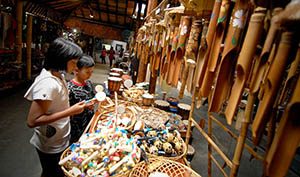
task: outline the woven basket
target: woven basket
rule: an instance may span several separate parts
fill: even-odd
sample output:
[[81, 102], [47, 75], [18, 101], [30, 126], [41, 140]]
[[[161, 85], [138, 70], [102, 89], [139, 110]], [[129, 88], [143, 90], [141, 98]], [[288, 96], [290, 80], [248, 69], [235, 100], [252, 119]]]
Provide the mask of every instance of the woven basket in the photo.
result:
[[178, 139], [182, 142], [183, 148], [183, 153], [179, 155], [174, 157], [160, 156], [155, 155], [148, 153], [147, 154], [148, 157], [151, 158], [163, 158], [175, 161], [181, 161], [186, 154], [187, 152], [187, 147], [183, 139], [182, 138]]
[[[103, 120], [104, 120], [109, 116], [105, 116], [111, 113], [112, 114], [114, 114], [114, 109], [110, 109], [112, 110], [104, 111], [100, 114], [99, 114], [95, 120], [95, 123], [93, 127], [91, 127], [91, 131], [89, 132], [94, 132], [96, 130], [97, 122]], [[130, 119], [131, 117], [131, 124], [129, 126], [125, 127], [124, 128], [128, 130], [131, 130], [133, 128], [136, 121], [136, 116], [134, 112], [129, 108], [126, 107], [125, 109], [127, 113], [131, 114]]]
[[[69, 165], [65, 164], [61, 166], [61, 168], [63, 171], [66, 177], [77, 177], [73, 175], [67, 170], [70, 169], [71, 171], [72, 166], [67, 166]], [[71, 154], [71, 151], [68, 147], [62, 154], [60, 158], [60, 160], [61, 160], [67, 156]], [[113, 175], [113, 177], [127, 177], [129, 174], [131, 170], [128, 170], [126, 173]]]
[[190, 168], [180, 163], [170, 160], [163, 158], [150, 158], [148, 164], [144, 161], [137, 164], [131, 171], [129, 175], [129, 177], [148, 177], [151, 173], [155, 172], [159, 172], [164, 173], [170, 176], [171, 177], [202, 177]]

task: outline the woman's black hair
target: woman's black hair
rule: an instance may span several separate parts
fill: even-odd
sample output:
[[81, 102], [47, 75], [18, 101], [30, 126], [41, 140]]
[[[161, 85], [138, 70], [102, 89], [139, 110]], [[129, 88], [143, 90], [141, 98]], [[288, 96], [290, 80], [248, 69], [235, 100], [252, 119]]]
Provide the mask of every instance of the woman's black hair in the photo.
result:
[[75, 59], [79, 59], [83, 54], [83, 52], [81, 48], [76, 44], [70, 41], [60, 37], [60, 38], [55, 39], [50, 45], [46, 54], [45, 65], [45, 69], [50, 69], [58, 71], [63, 70], [61, 71], [66, 71], [67, 69], [67, 62], [70, 60]]
[[77, 63], [78, 70], [79, 69], [80, 69], [84, 67], [91, 67], [95, 66], [95, 63], [92, 57], [88, 55], [83, 55], [79, 60]]

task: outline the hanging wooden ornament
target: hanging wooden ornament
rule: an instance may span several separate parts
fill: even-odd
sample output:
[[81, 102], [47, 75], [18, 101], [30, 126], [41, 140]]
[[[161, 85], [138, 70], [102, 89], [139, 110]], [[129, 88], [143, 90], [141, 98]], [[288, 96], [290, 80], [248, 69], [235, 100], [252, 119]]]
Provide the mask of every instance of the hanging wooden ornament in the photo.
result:
[[185, 46], [188, 35], [189, 36], [191, 21], [191, 17], [189, 16], [183, 16], [182, 19], [181, 24], [179, 28], [180, 31], [179, 36], [177, 47], [175, 53], [175, 57], [173, 66], [174, 66], [172, 74], [172, 86], [177, 86], [177, 85], [179, 78], [180, 70], [184, 54], [185, 50]]
[[235, 113], [239, 103], [244, 90], [245, 85], [249, 75], [251, 67], [251, 64], [255, 54], [257, 48], [256, 47], [258, 44], [261, 37], [262, 32], [263, 28], [263, 24], [265, 15], [264, 13], [254, 13], [251, 17], [246, 35], [237, 63], [237, 67], [236, 69], [237, 75], [233, 86], [231, 92], [225, 112], [226, 119], [228, 124], [231, 124]]
[[266, 78], [266, 84], [264, 84], [264, 94], [262, 99], [260, 103], [255, 117], [252, 126], [253, 144], [258, 145], [265, 129], [265, 127], [268, 121], [269, 116], [272, 110], [272, 107], [276, 98], [276, 94], [277, 94], [280, 87], [280, 83], [282, 82], [283, 73], [285, 69], [289, 59], [291, 57], [293, 47], [297, 47], [297, 41], [295, 41], [295, 34], [291, 32], [283, 32], [281, 36], [280, 42], [278, 46], [274, 60], [270, 68], [270, 70]]
[[222, 57], [220, 63], [216, 77], [216, 82], [214, 88], [211, 93], [211, 100], [209, 103], [209, 112], [216, 112], [220, 111], [222, 105], [227, 98], [233, 83], [234, 71], [235, 69], [238, 52], [241, 39], [240, 40], [247, 18], [247, 14], [249, 6], [247, 0], [238, 0], [235, 5], [232, 15], [225, 41], [224, 49], [222, 53]]
[[208, 97], [209, 93], [210, 93], [216, 70], [218, 61], [220, 54], [220, 47], [223, 42], [223, 37], [225, 33], [227, 21], [230, 14], [231, 14], [230, 9], [230, 0], [222, 0], [222, 4], [220, 8], [220, 12], [218, 17], [216, 29], [216, 33], [215, 33], [212, 47], [210, 52], [209, 57], [207, 68], [205, 73], [203, 82], [201, 86], [201, 95], [205, 97]]
[[[186, 58], [194, 60], [196, 64], [196, 61], [198, 52], [199, 44], [199, 40], [202, 30], [202, 20], [194, 20], [192, 24], [190, 35], [188, 40], [185, 54]], [[192, 83], [194, 76], [194, 71], [195, 69], [190, 69], [189, 71], [187, 80], [188, 80], [187, 85], [187, 89], [190, 93], [192, 89]], [[193, 67], [195, 68], [197, 66]]]
[[[300, 79], [298, 76], [298, 80], [292, 96], [291, 100], [288, 104], [280, 121], [277, 131], [270, 149], [267, 154], [266, 159], [266, 164], [267, 164], [266, 168], [267, 176], [278, 177], [285, 176], [288, 171], [292, 161], [299, 146], [300, 140], [300, 125], [299, 121], [300, 107]], [[299, 55], [299, 49], [298, 52]]]
[[[257, 61], [255, 61], [255, 65], [254, 67], [252, 80], [250, 82], [250, 92], [253, 93], [258, 93], [261, 84], [265, 77], [263, 76], [267, 74], [267, 71], [272, 62], [274, 58], [274, 54], [276, 47], [277, 49], [276, 44], [274, 44], [276, 36], [278, 35], [279, 26], [273, 21], [275, 20], [271, 20], [271, 25], [266, 38], [261, 54]], [[276, 8], [275, 10], [274, 8], [273, 16], [277, 14], [282, 11], [282, 8]], [[273, 51], [273, 52], [270, 51], [274, 50]]]
[[[213, 43], [214, 33], [215, 35], [217, 21], [219, 14], [221, 5], [221, 1], [220, 0], [216, 0], [214, 4], [214, 7], [211, 16], [208, 28], [206, 37], [205, 38], [205, 42], [202, 43], [205, 43], [207, 47], [204, 48], [206, 49], [203, 49], [204, 56], [202, 60], [203, 60], [202, 70], [200, 70], [199, 80], [198, 83], [199, 87], [202, 86], [203, 80], [207, 66], [209, 55]], [[199, 98], [202, 97], [201, 91], [199, 91]]]

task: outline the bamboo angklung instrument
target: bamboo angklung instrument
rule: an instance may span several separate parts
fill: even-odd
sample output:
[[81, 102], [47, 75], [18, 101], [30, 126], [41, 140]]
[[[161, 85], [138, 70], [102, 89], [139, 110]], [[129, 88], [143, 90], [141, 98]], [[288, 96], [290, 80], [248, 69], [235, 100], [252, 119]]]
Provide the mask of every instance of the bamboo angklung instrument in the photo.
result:
[[[261, 83], [264, 79], [263, 80], [264, 73], [267, 73], [268, 65], [272, 65], [271, 64], [274, 58], [276, 46], [274, 43], [276, 35], [278, 35], [278, 30], [279, 26], [272, 20], [271, 25], [264, 43], [263, 49], [260, 56], [256, 62], [255, 60], [255, 65], [253, 71], [253, 75], [250, 84], [250, 92], [254, 94], [254, 93], [257, 94], [259, 90]], [[273, 14], [275, 15], [281, 11], [282, 11], [282, 8], [275, 8]]]
[[300, 78], [298, 77], [297, 83], [290, 101], [287, 106], [280, 121], [277, 132], [276, 131], [275, 137], [266, 158], [267, 165], [267, 169], [266, 171], [268, 176], [273, 177], [281, 177], [286, 175], [288, 171], [290, 165], [293, 159], [300, 142], [300, 123], [299, 119], [300, 111]]
[[[199, 88], [199, 81], [201, 72], [204, 66], [204, 58], [205, 52], [207, 48], [206, 40], [205, 39], [207, 34], [208, 28], [208, 21], [205, 20], [203, 24], [203, 26], [201, 36], [200, 43], [197, 56], [196, 59], [196, 66], [194, 78], [192, 85], [192, 88]], [[196, 102], [196, 108], [198, 103], [197, 104], [198, 99]], [[196, 93], [197, 95], [198, 98], [198, 93]], [[193, 93], [193, 90], [192, 91]]]
[[[221, 1], [219, 0], [215, 0], [215, 1], [209, 24], [207, 31], [207, 33], [203, 43], [205, 44], [205, 46], [201, 52], [203, 54], [204, 52], [203, 58], [198, 58], [198, 61], [200, 61], [203, 63], [199, 72], [199, 80], [197, 81], [198, 83], [199, 89], [202, 85], [204, 76], [207, 68], [207, 64], [209, 59], [209, 54], [213, 43], [214, 35], [216, 30], [216, 26], [220, 10], [221, 5]], [[201, 100], [202, 95], [200, 89], [197, 98]], [[196, 70], [196, 74], [198, 73]], [[199, 57], [201, 57], [200, 55]]]
[[[183, 94], [185, 89], [186, 83], [191, 87], [192, 83], [192, 81], [194, 74], [194, 69], [191, 69], [189, 64], [188, 64], [187, 60], [193, 60], [195, 64], [195, 61], [196, 59], [199, 46], [199, 42], [198, 44], [200, 34], [201, 32], [202, 21], [198, 20], [193, 20], [193, 21], [190, 34], [188, 41], [184, 58], [185, 62], [184, 63], [184, 67], [181, 80], [181, 87], [179, 92], [179, 96], [178, 96], [180, 99], [183, 98]], [[191, 90], [192, 89], [188, 89], [189, 93]], [[187, 80], [191, 81], [190, 82], [190, 83], [186, 81]]]
[[248, 12], [248, 0], [237, 0], [232, 15], [225, 41], [224, 50], [223, 49], [220, 65], [217, 72], [216, 81], [214, 88], [211, 93], [211, 100], [209, 106], [209, 112], [217, 112], [221, 110], [222, 105], [227, 98], [230, 92], [231, 87], [233, 82], [234, 72], [239, 49], [241, 44], [241, 36], [244, 30]]
[[174, 65], [174, 59], [176, 50], [177, 42], [178, 44], [178, 39], [179, 27], [175, 27], [174, 33], [173, 35], [171, 51], [169, 55], [168, 62], [168, 68], [167, 72], [166, 76], [167, 74], [167, 78], [166, 80], [169, 85], [171, 85], [172, 81], [172, 75], [174, 71], [175, 70], [173, 70], [175, 66]]
[[182, 21], [179, 28], [180, 32], [179, 35], [178, 42], [175, 53], [175, 57], [173, 66], [174, 66], [172, 74], [172, 80], [171, 82], [172, 86], [177, 86], [178, 81], [179, 79], [183, 57], [184, 56], [187, 37], [189, 36], [191, 23], [191, 17], [189, 16], [183, 16], [182, 19]]
[[263, 13], [254, 13], [251, 17], [248, 29], [246, 35], [237, 63], [237, 75], [234, 84], [232, 88], [227, 107], [226, 106], [225, 113], [226, 119], [228, 124], [231, 124], [242, 95], [247, 80], [250, 72], [252, 60], [253, 60], [257, 47], [260, 38], [262, 33], [265, 14]]
[[200, 92], [201, 90], [201, 96], [206, 97], [208, 97], [209, 93], [210, 93], [212, 84], [213, 84], [214, 76], [216, 71], [217, 65], [219, 59], [221, 46], [223, 43], [225, 31], [227, 27], [227, 22], [229, 19], [231, 13], [230, 11], [231, 1], [229, 0], [222, 0], [222, 4], [220, 10], [217, 23], [216, 30], [214, 37], [213, 44], [211, 50], [209, 54], [209, 58], [208, 62], [203, 81], [201, 87]]
[[[185, 55], [187, 59], [191, 59], [195, 61], [195, 63], [196, 63], [199, 46], [199, 43], [202, 30], [202, 20], [194, 20], [192, 24], [190, 35], [187, 43], [187, 47]], [[187, 89], [191, 94], [193, 80], [195, 76], [194, 77], [195, 64], [192, 69], [191, 67], [189, 70], [187, 81], [188, 79], [187, 85]]]
[[168, 55], [167, 59], [167, 63], [166, 80], [168, 84], [171, 84], [172, 78], [172, 74], [171, 76], [170, 72], [173, 72], [169, 70], [173, 67], [174, 68], [172, 65], [174, 64], [173, 62], [177, 45], [178, 41], [179, 33], [179, 27], [181, 15], [177, 14], [173, 14], [174, 16], [174, 18], [171, 25], [174, 29], [170, 39], [169, 38], [170, 42], [169, 49], [167, 56]]
[[271, 66], [268, 74], [266, 78], [266, 82], [263, 87], [264, 91], [263, 97], [260, 103], [254, 120], [252, 126], [253, 144], [258, 145], [263, 133], [270, 114], [270, 112], [275, 101], [277, 93], [280, 87], [280, 83], [282, 82], [283, 73], [288, 63], [288, 61], [291, 56], [293, 47], [297, 46], [294, 33], [290, 32], [282, 32], [280, 42], [273, 62]]

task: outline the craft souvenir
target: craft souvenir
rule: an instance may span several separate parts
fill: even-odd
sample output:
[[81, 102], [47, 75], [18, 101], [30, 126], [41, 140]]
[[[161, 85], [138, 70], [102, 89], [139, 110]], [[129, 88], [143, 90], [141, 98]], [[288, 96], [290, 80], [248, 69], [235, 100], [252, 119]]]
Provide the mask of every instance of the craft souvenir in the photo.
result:
[[[267, 164], [267, 176], [284, 176], [287, 174], [291, 164], [294, 158], [294, 156], [299, 146], [300, 140], [300, 135], [299, 117], [300, 111], [299, 113], [300, 91], [300, 79], [298, 78], [297, 82], [292, 95], [291, 99], [286, 108], [281, 119], [276, 133], [272, 144], [267, 154], [266, 160]], [[299, 50], [298, 48], [298, 56], [299, 54]]]
[[139, 162], [140, 158], [140, 149], [136, 145], [136, 140], [133, 138], [128, 138], [127, 135], [126, 130], [118, 129], [110, 129], [104, 128], [100, 133], [100, 131], [93, 133], [85, 134], [80, 138], [79, 142], [73, 144], [66, 150], [63, 153], [60, 160], [59, 165], [61, 165], [65, 175], [69, 177], [86, 176], [126, 176], [129, 172], [132, 167]]
[[173, 68], [172, 69], [173, 71], [169, 74], [172, 74], [172, 86], [177, 86], [178, 81], [180, 76], [181, 69], [183, 58], [185, 51], [186, 45], [185, 47], [186, 41], [190, 33], [191, 19], [191, 17], [189, 16], [183, 16], [182, 19], [182, 21], [179, 28], [180, 31], [179, 36], [177, 47], [175, 52]]
[[161, 100], [155, 100], [154, 103], [155, 107], [156, 107], [162, 110], [168, 111], [170, 106], [170, 105], [167, 101]]
[[252, 130], [253, 142], [256, 146], [259, 143], [266, 126], [270, 114], [272, 110], [272, 107], [276, 98], [276, 94], [277, 94], [280, 87], [280, 83], [282, 82], [283, 73], [286, 66], [288, 64], [289, 56], [291, 56], [292, 48], [297, 45], [294, 40], [296, 39], [292, 32], [283, 32], [281, 36], [280, 42], [272, 65], [271, 64], [270, 70], [266, 78], [267, 84], [264, 85], [264, 95], [260, 103], [255, 117], [252, 126]]
[[120, 87], [121, 87], [122, 79], [117, 77], [108, 77], [108, 89], [112, 92], [119, 91]]
[[191, 108], [191, 106], [187, 104], [181, 103], [179, 103], [178, 106], [178, 114], [183, 118], [181, 119], [186, 120], [188, 119]]
[[248, 5], [248, 1], [244, 0], [237, 1], [231, 17], [231, 19], [225, 41], [224, 49], [222, 53], [222, 57], [220, 62], [220, 66], [216, 78], [216, 83], [212, 91], [212, 95], [211, 100], [209, 106], [209, 111], [213, 112], [217, 112], [221, 110], [222, 105], [229, 95], [231, 87], [233, 83], [234, 72], [236, 65], [236, 63], [241, 41], [241, 36], [244, 29], [245, 24], [247, 17]]
[[119, 68], [113, 68], [109, 71], [113, 72], [121, 74], [119, 75], [122, 76], [124, 72], [123, 69]]
[[219, 13], [217, 22], [214, 36], [213, 40], [209, 54], [207, 66], [201, 87], [201, 95], [205, 97], [208, 97], [209, 93], [210, 93], [212, 84], [214, 79], [214, 75], [216, 71], [218, 60], [220, 53], [220, 47], [223, 42], [223, 40], [225, 33], [226, 28], [227, 20], [229, 20], [229, 15], [231, 14], [230, 9], [230, 0], [222, 0], [222, 4], [220, 8], [220, 13]]
[[[213, 43], [214, 36], [216, 31], [217, 22], [220, 10], [221, 5], [221, 1], [220, 0], [216, 0], [214, 4], [214, 7], [211, 16], [207, 32], [207, 34], [205, 38], [205, 42], [202, 43], [204, 43], [208, 46], [204, 49], [203, 53], [204, 53], [203, 61], [202, 70], [200, 71], [201, 75], [200, 73], [198, 84], [200, 88], [201, 87], [204, 80], [205, 73], [207, 69], [207, 65], [209, 60], [209, 56]], [[205, 95], [201, 93], [201, 89], [199, 89], [199, 96], [200, 98]]]
[[143, 105], [148, 106], [150, 106], [154, 101], [154, 96], [148, 93], [144, 94], [142, 96], [142, 101]]
[[142, 96], [145, 92], [143, 88], [137, 87], [131, 87], [133, 88], [125, 89], [122, 94], [126, 100], [131, 101], [135, 103], [142, 103]]
[[254, 13], [251, 17], [249, 25], [243, 45], [237, 63], [237, 76], [234, 83], [232, 88], [230, 98], [229, 96], [228, 104], [225, 110], [225, 114], [226, 118], [228, 124], [231, 124], [236, 110], [240, 101], [247, 80], [250, 72], [252, 61], [254, 57], [256, 50], [256, 46], [257, 46], [262, 33], [265, 14], [263, 13]]
[[111, 72], [109, 74], [110, 77], [121, 77], [121, 75], [119, 73]]

